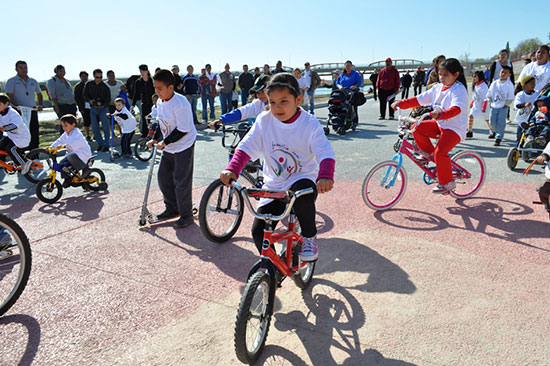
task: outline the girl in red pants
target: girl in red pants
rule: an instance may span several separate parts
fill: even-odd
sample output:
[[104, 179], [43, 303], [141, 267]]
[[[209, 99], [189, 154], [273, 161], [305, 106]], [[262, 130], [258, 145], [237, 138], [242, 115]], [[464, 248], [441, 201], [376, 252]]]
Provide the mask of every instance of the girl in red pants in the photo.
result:
[[[439, 65], [439, 76], [440, 82], [430, 89], [416, 97], [393, 103], [392, 108], [406, 109], [419, 106], [432, 105], [435, 110], [429, 114], [434, 120], [423, 121], [413, 134], [416, 143], [423, 155], [427, 157], [433, 154], [436, 165], [438, 184], [431, 192], [436, 193], [446, 193], [455, 188], [455, 183], [452, 178], [451, 160], [448, 154], [452, 148], [458, 144], [461, 140], [465, 139], [468, 125], [468, 97], [467, 86], [463, 68], [457, 59], [448, 58]], [[429, 138], [439, 139], [435, 148]]]

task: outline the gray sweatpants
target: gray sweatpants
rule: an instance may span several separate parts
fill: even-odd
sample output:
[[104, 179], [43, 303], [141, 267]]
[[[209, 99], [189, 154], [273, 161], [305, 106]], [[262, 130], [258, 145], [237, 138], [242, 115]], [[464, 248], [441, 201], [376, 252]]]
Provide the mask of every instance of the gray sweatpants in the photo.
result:
[[85, 168], [87, 162], [83, 162], [78, 156], [76, 153], [72, 152], [67, 154], [66, 154], [62, 160], [61, 159], [60, 164], [62, 164], [66, 162], [69, 162], [74, 169], [78, 171], [79, 171]]
[[167, 211], [173, 212], [178, 211], [181, 217], [186, 218], [192, 216], [192, 192], [193, 174], [194, 152], [194, 144], [190, 148], [178, 153], [173, 153], [163, 152], [158, 171], [158, 179], [159, 187], [163, 195], [165, 205]]

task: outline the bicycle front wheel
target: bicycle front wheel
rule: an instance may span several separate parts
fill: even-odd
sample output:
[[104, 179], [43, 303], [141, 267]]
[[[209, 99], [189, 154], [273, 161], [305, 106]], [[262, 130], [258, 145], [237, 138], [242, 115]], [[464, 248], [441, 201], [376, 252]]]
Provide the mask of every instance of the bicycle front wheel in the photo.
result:
[[471, 197], [479, 191], [484, 182], [486, 174], [486, 166], [482, 157], [477, 152], [469, 151], [464, 151], [456, 154], [451, 158], [453, 165], [453, 177], [457, 187], [450, 192], [451, 196], [458, 199], [465, 199]]
[[270, 282], [270, 278], [268, 274], [264, 272], [257, 272], [251, 276], [244, 290], [239, 307], [235, 325], [234, 342], [236, 355], [239, 360], [244, 363], [251, 364], [257, 360], [265, 344], [270, 324], [271, 316], [270, 310], [272, 305], [269, 302], [270, 292], [275, 291]]
[[243, 215], [243, 199], [240, 194], [235, 188], [224, 185], [218, 178], [209, 185], [202, 196], [199, 208], [199, 225], [205, 237], [214, 242], [224, 242], [230, 239], [239, 228]]
[[31, 251], [28, 239], [23, 231], [16, 222], [5, 215], [0, 214], [0, 316], [7, 312], [13, 305], [19, 297], [27, 284], [31, 269]]
[[137, 159], [144, 162], [149, 161], [152, 157], [153, 153], [153, 149], [148, 147], [147, 143], [151, 140], [147, 138], [142, 138], [138, 140], [134, 146], [134, 153]]
[[397, 204], [404, 194], [407, 184], [407, 176], [403, 167], [399, 168], [396, 162], [392, 160], [388, 160], [377, 164], [368, 173], [363, 182], [362, 189], [362, 196], [366, 205], [372, 209], [377, 211], [386, 210]]
[[45, 149], [37, 148], [32, 150], [26, 154], [26, 158], [33, 161], [33, 162], [29, 171], [24, 177], [32, 183], [36, 184], [41, 180], [47, 178], [48, 174], [48, 170], [52, 163], [52, 159], [49, 153]]
[[63, 188], [61, 183], [57, 180], [54, 182], [49, 178], [41, 180], [35, 187], [35, 192], [37, 196], [41, 201], [49, 204], [54, 203], [60, 199], [63, 192]]

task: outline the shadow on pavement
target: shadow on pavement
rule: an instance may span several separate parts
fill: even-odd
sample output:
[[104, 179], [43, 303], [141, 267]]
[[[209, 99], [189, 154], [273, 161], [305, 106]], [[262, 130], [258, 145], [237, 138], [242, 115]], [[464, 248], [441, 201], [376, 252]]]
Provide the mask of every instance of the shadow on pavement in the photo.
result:
[[[280, 331], [285, 332], [292, 331], [297, 335], [307, 352], [312, 365], [366, 365], [413, 366], [413, 364], [399, 360], [387, 359], [379, 352], [373, 349], [363, 350], [358, 331], [365, 323], [365, 313], [359, 301], [345, 288], [334, 282], [324, 279], [314, 278], [310, 286], [302, 292], [302, 297], [309, 311], [306, 315], [299, 311], [292, 311], [285, 314], [277, 312], [274, 316], [274, 326]], [[267, 346], [262, 357], [275, 357], [281, 352], [278, 348], [275, 353]], [[333, 354], [341, 355], [345, 353], [345, 361], [334, 359]], [[306, 364], [302, 361], [295, 364]]]
[[52, 204], [43, 204], [38, 210], [42, 213], [57, 216], [63, 216], [81, 221], [90, 221], [98, 218], [104, 204], [103, 200], [107, 199], [108, 192], [91, 192], [78, 196], [69, 197], [65, 199], [61, 198], [61, 200]]
[[402, 294], [411, 294], [416, 291], [416, 287], [409, 279], [408, 274], [397, 265], [387, 259], [365, 245], [351, 240], [336, 238], [318, 239], [320, 258], [316, 267], [316, 273], [319, 274], [342, 272], [354, 273], [355, 278], [354, 283], [359, 283], [347, 289], [354, 289], [366, 292], [392, 292]]
[[[15, 325], [19, 324], [26, 328], [26, 332], [28, 335], [28, 340], [23, 355], [18, 363], [13, 363], [22, 366], [32, 365], [38, 350], [41, 338], [41, 327], [37, 320], [31, 316], [23, 314], [7, 315], [0, 318], [0, 328], [10, 325]], [[19, 354], [19, 350], [15, 350], [14, 353]], [[4, 332], [0, 332], [0, 334], [5, 334]], [[4, 349], [2, 353], [7, 352]], [[5, 341], [1, 341], [5, 345]], [[21, 344], [21, 348], [25, 345]]]
[[[461, 200], [456, 200], [457, 207], [447, 207], [449, 214], [461, 217], [463, 225], [459, 226], [451, 224], [443, 218], [432, 213], [406, 209], [393, 209], [386, 211], [378, 211], [374, 215], [377, 220], [386, 224], [403, 229], [419, 231], [436, 231], [448, 229], [460, 229], [484, 234], [489, 237], [545, 251], [550, 251], [550, 246], [544, 247], [538, 246], [533, 243], [542, 243], [542, 239], [547, 239], [549, 223], [516, 217], [533, 213], [533, 208], [521, 203], [497, 198], [476, 197], [471, 199]], [[526, 239], [536, 239], [530, 241]]]

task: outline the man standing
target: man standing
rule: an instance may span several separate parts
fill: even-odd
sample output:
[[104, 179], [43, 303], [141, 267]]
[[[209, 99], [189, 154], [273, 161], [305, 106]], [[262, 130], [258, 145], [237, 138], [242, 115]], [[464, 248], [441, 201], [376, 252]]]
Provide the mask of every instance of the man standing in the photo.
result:
[[208, 77], [209, 81], [210, 91], [210, 95], [208, 96], [208, 100], [210, 107], [210, 118], [211, 120], [215, 120], [215, 107], [214, 109], [215, 102], [215, 98], [217, 95], [216, 85], [217, 81], [217, 74], [212, 72], [211, 69], [211, 65], [206, 63], [205, 67], [206, 71], [206, 76]]
[[132, 97], [132, 108], [141, 100], [140, 117], [140, 127], [141, 137], [143, 138], [147, 137], [149, 130], [146, 118], [151, 112], [153, 104], [152, 97], [155, 92], [152, 79], [147, 65], [143, 64], [139, 66], [141, 76], [134, 82], [134, 93]]
[[245, 65], [243, 65], [243, 73], [239, 76], [238, 83], [239, 86], [241, 90], [241, 106], [243, 106], [247, 104], [250, 89], [254, 84], [254, 76], [250, 73], [248, 71], [248, 67], [245, 63]]
[[182, 81], [183, 87], [182, 92], [183, 90], [183, 95], [187, 98], [191, 105], [192, 112], [194, 124], [199, 124], [198, 117], [197, 119], [196, 111], [198, 96], [200, 91], [200, 87], [198, 78], [193, 75], [194, 69], [192, 65], [188, 65], [187, 70], [188, 74], [183, 77]]
[[420, 67], [419, 66], [413, 77], [414, 95], [415, 96], [422, 93], [422, 86], [424, 82], [425, 76], [425, 71]]
[[107, 81], [106, 85], [107, 85], [110, 91], [110, 100], [108, 108], [109, 108], [109, 113], [113, 114], [116, 110], [114, 100], [119, 97], [121, 90], [126, 87], [122, 81], [116, 79], [114, 71], [110, 70], [106, 73], [107, 77]]
[[88, 74], [86, 71], [82, 71], [79, 73], [80, 81], [74, 87], [73, 91], [76, 103], [81, 114], [86, 137], [89, 142], [91, 140], [89, 132], [89, 128], [91, 124], [90, 111], [90, 105], [85, 100], [84, 95], [84, 91], [85, 85], [88, 81]]
[[[97, 69], [93, 71], [94, 80], [89, 82], [85, 85], [84, 92], [85, 101], [89, 103], [91, 107], [90, 113], [92, 129], [95, 141], [98, 143], [97, 151], [109, 151], [110, 139], [110, 122], [107, 116], [110, 97], [110, 90], [106, 84], [102, 80], [102, 69]], [[101, 122], [104, 137], [102, 137], [99, 124], [98, 117]]]
[[[393, 67], [391, 58], [387, 58], [385, 62], [386, 66], [381, 70], [377, 79], [378, 94], [380, 106], [380, 115], [379, 120], [385, 120], [386, 105], [390, 105], [394, 102], [396, 94], [399, 92], [400, 82], [399, 72]], [[394, 112], [393, 108], [389, 107], [389, 119], [394, 120]]]
[[310, 114], [314, 114], [314, 98], [315, 90], [321, 85], [321, 80], [318, 74], [313, 70], [311, 70], [310, 64], [311, 63], [307, 62], [303, 65], [305, 66], [305, 71], [303, 72], [303, 76], [306, 81], [306, 86], [308, 87], [307, 92], [309, 97], [310, 105]]
[[232, 111], [232, 94], [235, 83], [235, 77], [230, 71], [230, 66], [227, 62], [224, 67], [225, 71], [219, 74], [219, 80], [217, 85], [221, 87], [220, 94], [220, 99], [222, 114]]
[[[71, 114], [76, 115], [77, 110], [73, 90], [69, 82], [64, 78], [65, 74], [65, 68], [61, 65], [57, 65], [54, 70], [55, 75], [47, 83], [47, 88], [50, 99], [54, 105], [54, 109], [59, 119], [66, 114]], [[64, 133], [61, 123], [59, 125], [59, 129], [60, 135]]]
[[179, 74], [180, 70], [178, 65], [173, 65], [171, 70], [174, 76], [175, 81], [175, 85], [174, 90], [176, 93], [183, 94], [183, 80], [181, 76]]
[[406, 74], [402, 76], [401, 80], [401, 84], [403, 88], [402, 92], [401, 99], [405, 99], [409, 97], [409, 90], [412, 83], [412, 76], [410, 75], [410, 71], [406, 71]]
[[379, 73], [377, 69], [374, 69], [372, 74], [370, 75], [369, 80], [371, 81], [373, 89], [373, 95], [375, 102], [377, 99], [377, 82], [379, 74]]
[[202, 117], [203, 123], [208, 123], [208, 102], [210, 102], [211, 116], [214, 110], [214, 101], [211, 97], [211, 90], [212, 86], [210, 84], [210, 80], [207, 76], [205, 67], [201, 69], [201, 74], [198, 79], [199, 79], [201, 100], [202, 108]]
[[[28, 69], [26, 61], [16, 61], [15, 68], [17, 75], [7, 80], [5, 87], [6, 93], [10, 97], [12, 106], [17, 109], [22, 116], [30, 131], [31, 137], [30, 143], [28, 149], [33, 149], [39, 147], [39, 135], [38, 112], [42, 110], [43, 106], [43, 97], [38, 83], [35, 79], [28, 77]], [[37, 110], [33, 110], [36, 104], [35, 99], [35, 94], [38, 102], [38, 106]]]
[[272, 74], [275, 74], [284, 72], [284, 69], [282, 67], [282, 61], [278, 60], [276, 64], [276, 68], [272, 71]]

